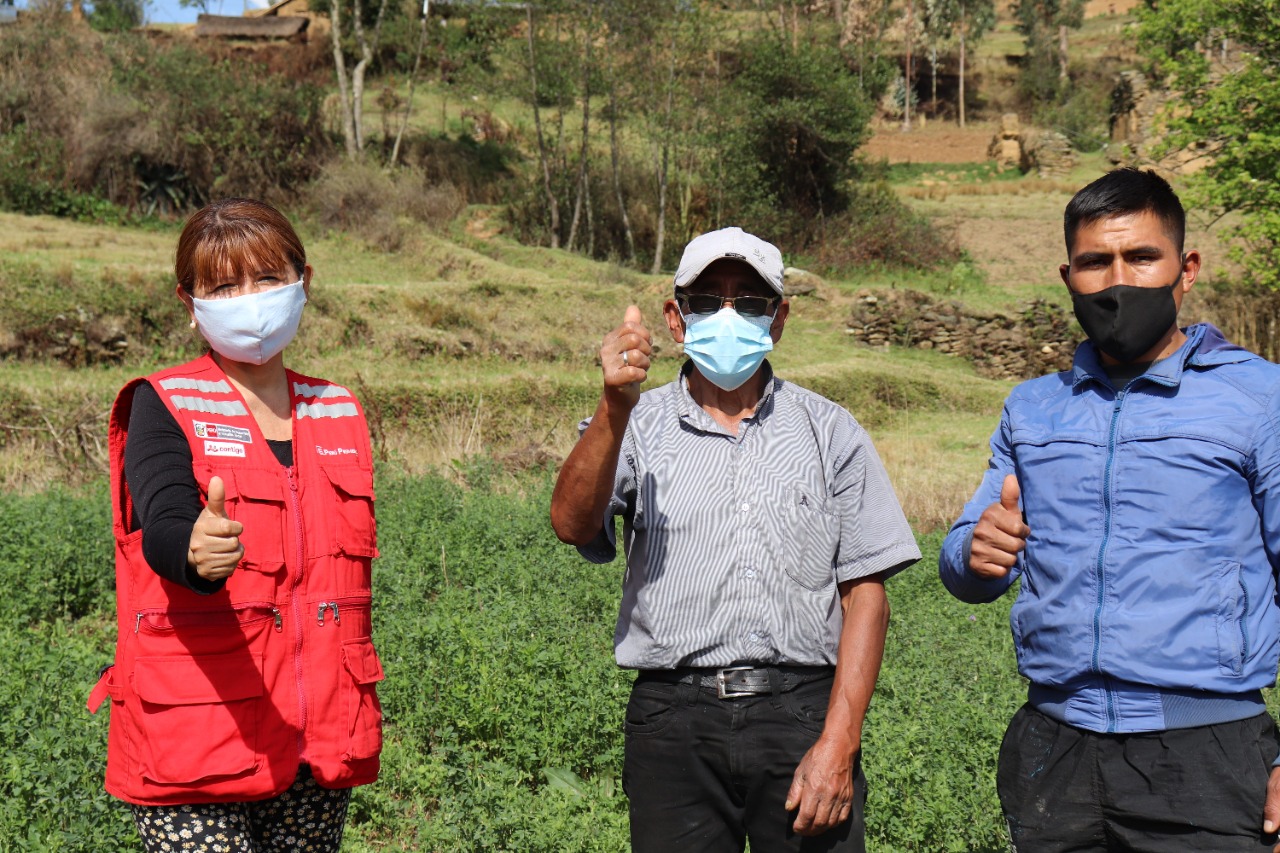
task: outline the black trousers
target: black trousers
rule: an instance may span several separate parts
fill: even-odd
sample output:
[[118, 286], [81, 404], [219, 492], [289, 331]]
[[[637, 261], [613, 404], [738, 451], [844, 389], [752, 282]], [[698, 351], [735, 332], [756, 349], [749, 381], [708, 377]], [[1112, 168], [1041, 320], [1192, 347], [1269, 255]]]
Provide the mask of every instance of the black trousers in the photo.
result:
[[846, 823], [812, 839], [799, 836], [790, 829], [796, 814], [784, 810], [785, 799], [798, 763], [821, 732], [832, 684], [829, 677], [777, 694], [720, 700], [714, 691], [690, 685], [645, 681], [641, 676], [633, 688], [627, 709], [623, 784], [630, 803], [632, 853], [683, 853], [687, 851], [741, 852], [749, 836], [752, 852], [788, 851], [858, 853], [864, 851], [864, 811], [867, 786], [859, 761], [855, 766], [855, 791], [851, 817]]
[[1013, 718], [1001, 746], [997, 778], [998, 791], [1014, 847], [1018, 853], [1054, 853], [1058, 851], [1192, 851], [1271, 851], [1276, 836], [1263, 836], [1261, 830], [1269, 772], [1280, 748], [1276, 725], [1268, 714], [1228, 723], [1139, 734], [1096, 734], [1061, 723], [1026, 705]]

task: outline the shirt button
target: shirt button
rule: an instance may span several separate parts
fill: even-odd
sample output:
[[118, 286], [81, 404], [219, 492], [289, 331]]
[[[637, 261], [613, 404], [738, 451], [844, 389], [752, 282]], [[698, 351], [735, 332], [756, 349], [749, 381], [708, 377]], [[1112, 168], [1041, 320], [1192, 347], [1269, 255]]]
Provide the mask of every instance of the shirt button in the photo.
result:
[[760, 639], [760, 635], [754, 632], [749, 635], [749, 639], [753, 642], [758, 642]]
[[755, 570], [752, 568], [745, 568], [744, 573], [745, 577], [749, 578], [753, 578], [755, 575]]
[[741, 511], [745, 513], [749, 511], [750, 507], [749, 503], [745, 502], [741, 504]]

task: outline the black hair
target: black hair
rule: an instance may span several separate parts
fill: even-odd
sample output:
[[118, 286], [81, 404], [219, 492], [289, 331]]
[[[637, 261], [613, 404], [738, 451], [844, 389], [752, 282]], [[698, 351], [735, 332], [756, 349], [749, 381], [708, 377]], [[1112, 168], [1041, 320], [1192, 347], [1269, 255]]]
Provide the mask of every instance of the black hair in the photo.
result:
[[1075, 194], [1064, 211], [1064, 232], [1069, 262], [1076, 233], [1081, 226], [1086, 226], [1105, 218], [1150, 212], [1160, 219], [1178, 251], [1182, 254], [1185, 235], [1185, 213], [1180, 201], [1168, 182], [1152, 171], [1126, 167], [1111, 171], [1086, 186]]

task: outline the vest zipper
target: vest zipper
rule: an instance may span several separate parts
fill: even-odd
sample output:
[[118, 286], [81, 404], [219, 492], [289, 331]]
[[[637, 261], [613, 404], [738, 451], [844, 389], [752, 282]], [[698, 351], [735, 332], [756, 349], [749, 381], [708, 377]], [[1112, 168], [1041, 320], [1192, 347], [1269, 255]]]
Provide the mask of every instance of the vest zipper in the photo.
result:
[[[296, 543], [296, 567], [291, 593], [291, 609], [294, 614], [301, 614], [299, 599], [299, 588], [301, 584], [304, 561], [304, 545], [298, 489], [294, 467], [285, 468], [293, 514], [294, 532]], [[305, 758], [305, 734], [307, 722], [307, 709], [304, 683], [302, 618], [295, 618], [295, 647], [294, 666], [299, 708], [299, 728], [297, 740], [298, 750], [300, 758]]]
[[[224, 624], [228, 622], [228, 613], [227, 609], [190, 611], [174, 611], [168, 608], [145, 608], [135, 612], [134, 634], [139, 633], [144, 621], [150, 632], [170, 632], [179, 628]], [[266, 620], [275, 620], [276, 630], [280, 630], [281, 618], [279, 611], [269, 602], [244, 602], [232, 606], [231, 611], [238, 625], [247, 625]], [[151, 621], [148, 617], [164, 617], [156, 621]], [[248, 611], [261, 611], [255, 615], [251, 615]]]
[[317, 608], [317, 625], [323, 627], [325, 623], [325, 612], [328, 610], [332, 611], [332, 620], [335, 625], [341, 625], [341, 607], [365, 605], [370, 604], [371, 596], [367, 595], [358, 595], [346, 596], [337, 600], [325, 602], [319, 602]]
[[331, 609], [333, 613], [333, 623], [340, 626], [340, 615], [338, 602], [333, 602], [322, 602], [318, 605], [317, 618], [317, 624], [322, 627], [325, 625], [325, 611]]

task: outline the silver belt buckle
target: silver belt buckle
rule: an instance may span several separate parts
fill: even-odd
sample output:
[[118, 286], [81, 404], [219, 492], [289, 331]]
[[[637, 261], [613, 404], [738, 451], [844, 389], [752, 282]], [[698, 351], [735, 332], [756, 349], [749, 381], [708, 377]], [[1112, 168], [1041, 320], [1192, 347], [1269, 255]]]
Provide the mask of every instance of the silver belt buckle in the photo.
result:
[[727, 691], [725, 681], [726, 673], [739, 671], [750, 670], [754, 668], [750, 666], [738, 666], [719, 669], [716, 674], [717, 695], [719, 699], [735, 698], [758, 695], [749, 691]]

